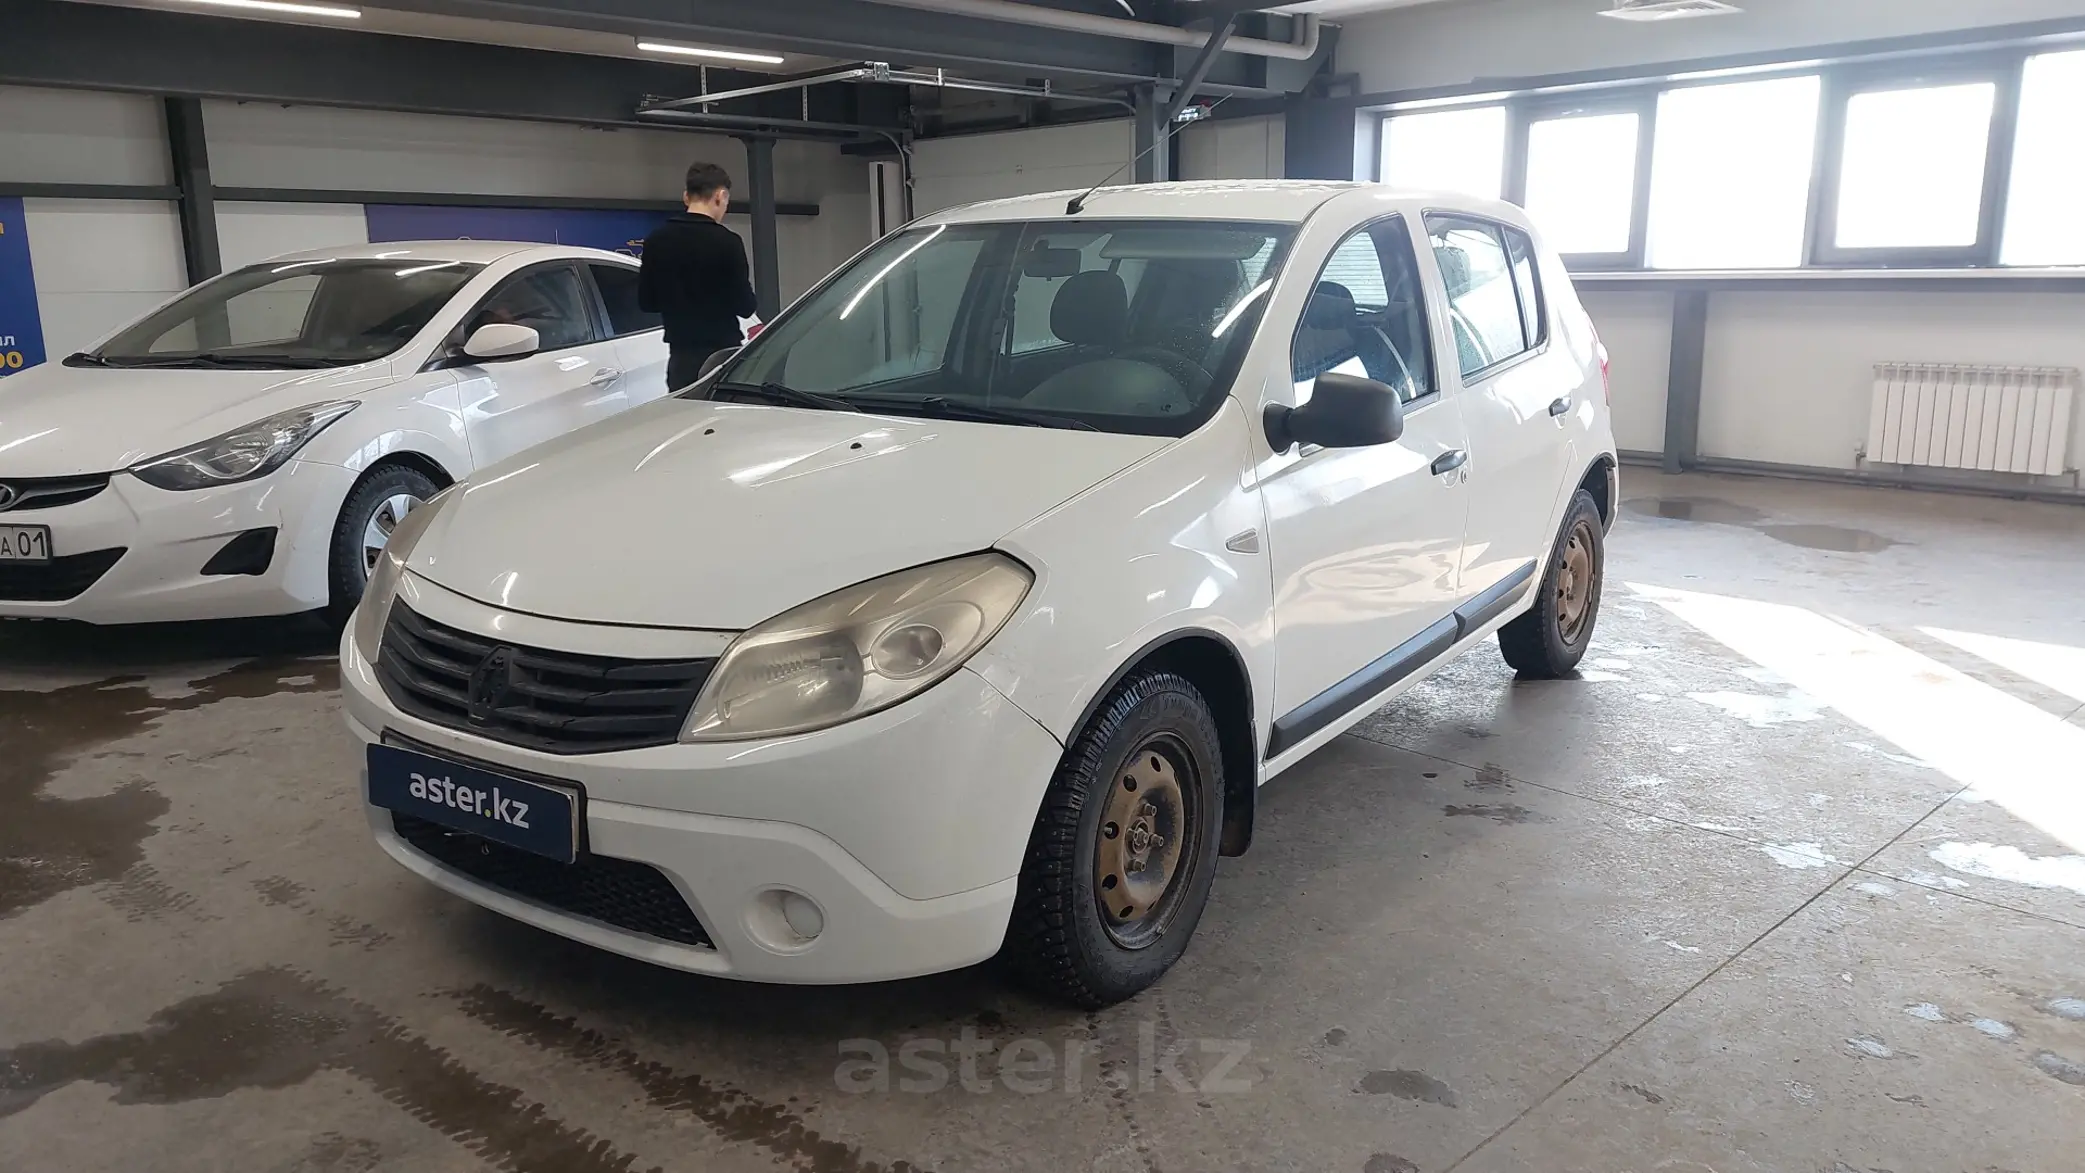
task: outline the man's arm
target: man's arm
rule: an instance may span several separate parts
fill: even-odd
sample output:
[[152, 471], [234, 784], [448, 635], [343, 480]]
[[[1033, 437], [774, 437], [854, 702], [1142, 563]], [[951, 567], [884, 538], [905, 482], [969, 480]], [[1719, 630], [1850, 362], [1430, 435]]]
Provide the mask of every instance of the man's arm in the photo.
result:
[[752, 284], [748, 256], [742, 239], [732, 232], [731, 237], [732, 284], [728, 288], [734, 299], [734, 308], [737, 316], [742, 318], [754, 315], [758, 307], [757, 296]]
[[661, 277], [659, 263], [654, 261], [657, 254], [652, 237], [648, 236], [641, 254], [638, 293], [639, 310], [646, 313], [657, 314], [664, 312], [664, 304], [659, 294]]

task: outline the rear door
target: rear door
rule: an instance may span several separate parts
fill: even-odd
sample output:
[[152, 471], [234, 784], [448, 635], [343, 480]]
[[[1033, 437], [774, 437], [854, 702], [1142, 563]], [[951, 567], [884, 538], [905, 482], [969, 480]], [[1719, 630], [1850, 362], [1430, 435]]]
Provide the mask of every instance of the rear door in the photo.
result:
[[1453, 644], [1467, 505], [1461, 482], [1467, 441], [1456, 401], [1441, 388], [1413, 233], [1402, 216], [1373, 222], [1343, 239], [1324, 264], [1291, 343], [1292, 395], [1269, 397], [1294, 404], [1307, 403], [1319, 375], [1332, 372], [1369, 377], [1393, 386], [1404, 401], [1405, 429], [1399, 441], [1371, 447], [1291, 450], [1262, 481], [1275, 593], [1276, 650], [1275, 724], [1268, 751], [1275, 755], [1333, 724], [1368, 699], [1391, 688]]
[[638, 268], [609, 262], [590, 262], [587, 267], [600, 296], [602, 310], [623, 375], [618, 384], [618, 395], [601, 402], [608, 413], [654, 399], [679, 388], [669, 388], [665, 382], [669, 352], [664, 340], [660, 315], [641, 310], [638, 297]]
[[458, 391], [474, 460], [482, 467], [601, 418], [624, 396], [624, 376], [616, 343], [607, 336], [591, 282], [574, 262], [555, 262], [528, 267], [507, 278], [466, 317], [456, 340], [459, 347], [478, 326], [507, 321], [537, 329], [541, 341], [538, 353], [517, 359], [481, 362], [464, 359], [457, 363]]
[[1545, 555], [1553, 537], [1555, 503], [1572, 449], [1564, 428], [1580, 389], [1572, 362], [1550, 355], [1550, 329], [1531, 239], [1522, 229], [1474, 217], [1429, 212], [1425, 228], [1444, 286], [1451, 374], [1461, 380], [1460, 406], [1469, 431], [1469, 527], [1461, 578], [1462, 593], [1470, 599], [1497, 589], [1512, 591]]

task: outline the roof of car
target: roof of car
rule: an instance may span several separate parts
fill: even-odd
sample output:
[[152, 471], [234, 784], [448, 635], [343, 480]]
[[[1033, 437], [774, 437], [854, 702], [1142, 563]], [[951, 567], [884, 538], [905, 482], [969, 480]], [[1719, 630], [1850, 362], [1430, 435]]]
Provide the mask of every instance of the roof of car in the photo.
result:
[[[1334, 198], [1363, 193], [1382, 201], [1461, 209], [1486, 214], [1497, 214], [1505, 207], [1492, 201], [1451, 193], [1413, 190], [1357, 181], [1262, 180], [1199, 181], [1101, 187], [1086, 198], [1081, 217], [1089, 219], [1149, 218], [1300, 223]], [[1066, 190], [957, 206], [923, 218], [928, 224], [1070, 218], [1065, 208], [1083, 189]]]
[[567, 245], [485, 240], [440, 240], [391, 242], [339, 246], [285, 254], [269, 259], [269, 263], [362, 259], [489, 264], [520, 254], [540, 254], [540, 260], [562, 257], [597, 260], [635, 261], [629, 255]]

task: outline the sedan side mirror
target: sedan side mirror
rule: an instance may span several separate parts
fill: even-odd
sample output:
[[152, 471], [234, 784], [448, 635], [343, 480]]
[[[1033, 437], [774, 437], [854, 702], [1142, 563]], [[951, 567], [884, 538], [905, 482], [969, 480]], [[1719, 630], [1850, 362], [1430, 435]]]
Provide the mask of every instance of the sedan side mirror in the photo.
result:
[[473, 359], [486, 360], [511, 359], [526, 357], [535, 353], [541, 348], [540, 334], [535, 328], [509, 323], [492, 323], [480, 327], [470, 335], [463, 348], [464, 354]]
[[1402, 401], [1395, 390], [1383, 382], [1362, 377], [1328, 372], [1317, 376], [1311, 399], [1297, 407], [1269, 403], [1263, 413], [1263, 423], [1271, 449], [1285, 453], [1294, 443], [1332, 448], [1367, 447], [1399, 440], [1404, 426]]

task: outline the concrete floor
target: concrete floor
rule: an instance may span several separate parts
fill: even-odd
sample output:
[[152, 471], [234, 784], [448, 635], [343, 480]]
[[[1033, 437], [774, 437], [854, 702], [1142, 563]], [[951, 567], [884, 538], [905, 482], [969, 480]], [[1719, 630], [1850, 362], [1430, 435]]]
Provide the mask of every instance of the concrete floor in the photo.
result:
[[1008, 992], [982, 971], [856, 990], [756, 988], [656, 971], [505, 922], [417, 882], [368, 842], [324, 639], [281, 624], [142, 633], [0, 630], [0, 1170], [751, 1170], [1436, 1171], [2085, 1171], [2085, 524], [2085, 510], [1930, 495], [1630, 473], [1595, 656], [1580, 681], [1518, 685], [1488, 651], [1472, 655], [1265, 790], [1255, 851], [1226, 863], [1194, 949], [1158, 990], [1105, 1014], [1075, 1014]]

